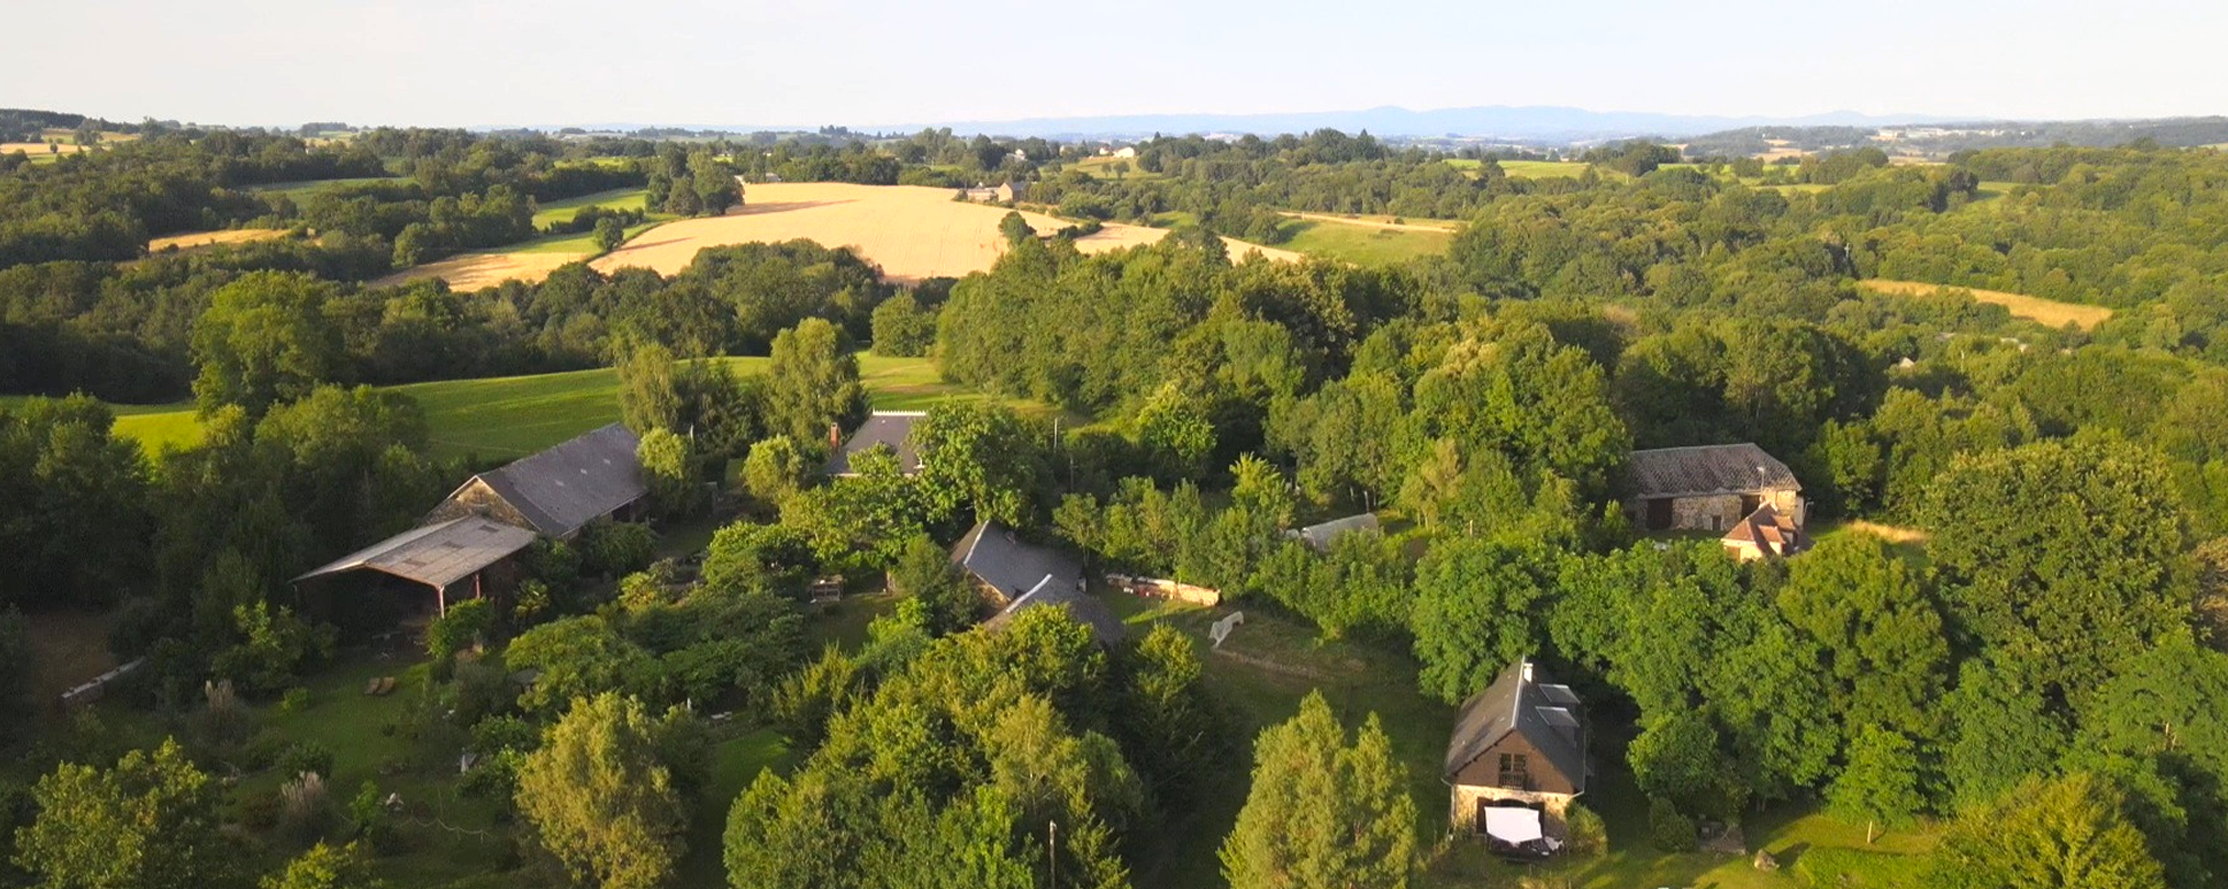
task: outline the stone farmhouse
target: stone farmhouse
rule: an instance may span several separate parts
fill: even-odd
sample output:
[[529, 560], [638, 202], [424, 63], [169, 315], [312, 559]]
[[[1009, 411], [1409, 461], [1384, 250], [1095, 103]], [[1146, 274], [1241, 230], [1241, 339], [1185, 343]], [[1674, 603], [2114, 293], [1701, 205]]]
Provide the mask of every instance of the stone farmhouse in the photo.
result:
[[1451, 789], [1450, 823], [1456, 831], [1482, 834], [1498, 846], [1538, 854], [1558, 849], [1567, 837], [1566, 812], [1571, 801], [1585, 792], [1590, 771], [1587, 761], [1587, 724], [1582, 704], [1570, 687], [1549, 682], [1528, 657], [1506, 668], [1491, 685], [1463, 703], [1445, 756], [1443, 778]]
[[1634, 451], [1629, 462], [1630, 492], [1624, 507], [1634, 525], [1649, 531], [1698, 530], [1728, 533], [1723, 542], [1736, 557], [1790, 556], [1808, 546], [1803, 533], [1807, 509], [1800, 484], [1785, 464], [1751, 443], [1666, 448]]

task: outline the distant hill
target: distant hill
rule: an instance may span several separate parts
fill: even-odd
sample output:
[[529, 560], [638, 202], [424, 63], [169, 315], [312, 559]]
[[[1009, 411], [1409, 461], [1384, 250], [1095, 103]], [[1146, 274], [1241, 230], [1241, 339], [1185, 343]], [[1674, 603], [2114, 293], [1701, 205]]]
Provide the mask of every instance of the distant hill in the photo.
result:
[[1351, 133], [1364, 130], [1384, 137], [1459, 137], [1559, 143], [1645, 136], [1675, 138], [1747, 127], [1774, 125], [1805, 126], [1836, 125], [1849, 126], [1940, 122], [1943, 118], [1911, 114], [1881, 116], [1842, 111], [1793, 118], [1696, 116], [1641, 112], [1601, 112], [1562, 106], [1486, 106], [1419, 111], [1387, 106], [1357, 111], [1245, 114], [1173, 114], [940, 122], [872, 127], [884, 131], [912, 131], [927, 126], [948, 127], [956, 132], [1044, 138], [1132, 138], [1161, 134], [1283, 134], [1331, 128]]
[[1696, 136], [1686, 140], [1685, 155], [1693, 157], [1758, 155], [1778, 148], [1812, 152], [1873, 146], [1899, 153], [1941, 158], [1962, 149], [2045, 147], [2062, 144], [2083, 147], [2112, 147], [2146, 139], [2166, 147], [2192, 147], [2228, 143], [2228, 116], [2134, 120], [1936, 122], [1929, 124], [1869, 127], [1784, 125], [1741, 128]]

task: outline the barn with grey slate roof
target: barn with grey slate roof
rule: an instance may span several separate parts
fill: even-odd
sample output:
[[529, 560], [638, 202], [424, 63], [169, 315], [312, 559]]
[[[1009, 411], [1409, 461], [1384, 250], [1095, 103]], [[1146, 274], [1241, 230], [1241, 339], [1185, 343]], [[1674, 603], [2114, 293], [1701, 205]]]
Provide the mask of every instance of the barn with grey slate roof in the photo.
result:
[[831, 425], [831, 455], [825, 471], [831, 476], [844, 476], [856, 474], [850, 463], [853, 456], [878, 447], [887, 447], [895, 453], [901, 474], [910, 475], [918, 473], [921, 467], [919, 450], [913, 439], [912, 431], [925, 412], [878, 411], [873, 413], [846, 437], [840, 436], [837, 428]]
[[1635, 525], [1650, 530], [1690, 530], [1727, 531], [1767, 502], [1800, 529], [1806, 513], [1799, 482], [1788, 466], [1752, 443], [1637, 450], [1630, 455], [1626, 510]]
[[975, 525], [953, 548], [951, 558], [1002, 610], [985, 625], [994, 628], [1010, 621], [1015, 614], [1033, 607], [1064, 606], [1072, 618], [1087, 626], [1102, 644], [1111, 644], [1123, 637], [1123, 624], [1103, 603], [1083, 590], [1082, 563], [1061, 549], [1027, 542], [1000, 523], [986, 520]]
[[549, 538], [568, 539], [594, 520], [614, 515], [640, 501], [648, 493], [637, 454], [641, 440], [622, 424], [613, 423], [466, 481], [426, 518], [430, 522], [476, 513], [529, 528]]

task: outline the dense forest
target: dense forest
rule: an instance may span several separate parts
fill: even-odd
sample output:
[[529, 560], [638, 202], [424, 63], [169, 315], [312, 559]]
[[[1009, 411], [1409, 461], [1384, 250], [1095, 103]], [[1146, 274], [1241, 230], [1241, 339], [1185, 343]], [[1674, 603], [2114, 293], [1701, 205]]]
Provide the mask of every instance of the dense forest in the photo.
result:
[[[509, 853], [486, 867], [513, 885], [670, 886], [707, 802], [730, 886], [1137, 886], [1156, 823], [1186, 814], [1208, 775], [1252, 764], [1256, 779], [1218, 860], [1232, 886], [1419, 885], [1431, 842], [1382, 724], [1309, 700], [1249, 749], [1190, 639], [1162, 624], [1106, 647], [1050, 609], [978, 632], [984, 609], [945, 549], [980, 519], [1082, 554], [1092, 567], [1219, 587], [1226, 602], [1413, 662], [1417, 696], [1452, 706], [1528, 655], [1579, 687], [1603, 728], [1591, 755], [1632, 776], [1654, 847], [1690, 850], [1707, 824], [1813, 803], [1871, 833], [1927, 820], [1938, 839], [1908, 875], [1925, 887], [2216, 886], [2228, 868], [2228, 522], [2228, 154], [2145, 145], [1968, 151], [1939, 166], [1894, 166], [1863, 150], [1803, 159], [1770, 183], [1645, 142], [1600, 147], [1581, 177], [1512, 178], [1492, 159], [1392, 148], [1364, 135], [1151, 139], [1120, 175], [1086, 172], [1087, 146], [916, 136], [681, 146], [370, 129], [332, 146], [279, 135], [175, 131], [56, 161], [0, 163], [0, 393], [0, 442], [0, 603], [32, 613], [65, 605], [115, 612], [114, 653], [148, 665], [118, 696], [158, 728], [137, 744], [87, 718], [39, 734], [10, 718], [25, 769], [5, 774], [6, 880], [57, 886], [341, 886], [411, 851], [377, 790], [322, 789], [335, 752], [288, 742], [256, 721], [363, 639], [363, 626], [304, 606], [287, 579], [410, 523], [476, 466], [433, 458], [423, 410], [383, 384], [611, 366], [653, 490], [651, 515], [528, 549], [515, 601], [452, 606], [411, 653], [429, 663], [398, 735], [418, 751], [392, 773], [452, 777], [495, 816]], [[535, 201], [644, 185], [673, 213], [718, 212], [734, 177], [948, 185], [1014, 177], [1073, 219], [1188, 218], [1162, 243], [1090, 255], [1019, 226], [990, 271], [900, 289], [850, 251], [803, 242], [710, 248], [675, 276], [581, 265], [472, 293], [365, 283], [399, 263], [529, 235]], [[1634, 448], [1753, 441], [1794, 468], [1817, 519], [1886, 525], [1910, 546], [1852, 529], [1786, 561], [1734, 562], [1713, 542], [1641, 534], [1620, 509]], [[821, 479], [828, 430], [868, 411], [859, 351], [930, 356], [944, 382], [982, 396], [933, 406], [915, 429], [922, 471], [867, 453], [849, 478]], [[1235, 256], [1220, 236], [1274, 235], [1287, 210], [1460, 219], [1445, 255], [1380, 267]], [[899, 600], [852, 645], [812, 650], [811, 583], [833, 576], [886, 578]], [[790, 764], [709, 801], [711, 712], [778, 733]], [[1861, 285], [1879, 278], [2002, 290], [2113, 309], [2094, 329], [2048, 327], [1956, 293], [1887, 294]], [[114, 431], [110, 403], [194, 399], [205, 440], [150, 456]], [[143, 256], [148, 235], [239, 225], [303, 228], [301, 238]], [[22, 617], [0, 619], [9, 715], [30, 714]], [[1283, 532], [1361, 510], [1386, 515], [1386, 533], [1344, 535], [1320, 552]], [[656, 527], [717, 523], [699, 557], [658, 560]], [[372, 178], [299, 204], [250, 186], [328, 178]], [[139, 850], [117, 861], [70, 839], [93, 833]], [[767, 355], [765, 372], [739, 376], [717, 358]]]

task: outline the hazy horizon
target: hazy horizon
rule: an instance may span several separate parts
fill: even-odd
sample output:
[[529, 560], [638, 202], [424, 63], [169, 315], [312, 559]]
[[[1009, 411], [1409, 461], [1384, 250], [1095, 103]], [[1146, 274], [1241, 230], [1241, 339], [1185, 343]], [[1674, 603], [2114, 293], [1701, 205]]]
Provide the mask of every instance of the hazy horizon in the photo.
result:
[[616, 13], [607, 3], [408, 0], [331, 6], [244, 0], [192, 6], [135, 0], [100, 0], [20, 9], [15, 71], [35, 73], [0, 93], [0, 104], [135, 120], [145, 117], [237, 125], [291, 125], [312, 120], [450, 126], [637, 124], [878, 127], [936, 122], [1137, 115], [1313, 113], [1396, 106], [1419, 111], [1503, 104], [1702, 116], [1794, 118], [1833, 112], [1980, 119], [2150, 118], [2228, 112], [2228, 83], [2206, 69], [2215, 43], [2228, 32], [2228, 7], [2154, 1], [2101, 6], [2044, 0], [2007, 15], [1970, 0], [1930, 3], [1890, 0], [1853, 15], [1746, 0], [1681, 11], [1617, 0], [1574, 14], [1565, 9], [1430, 2], [1399, 12], [1312, 0], [1191, 4], [1172, 17], [1145, 8], [1039, 4], [1014, 0], [964, 6], [867, 0], [839, 9], [649, 0]]

